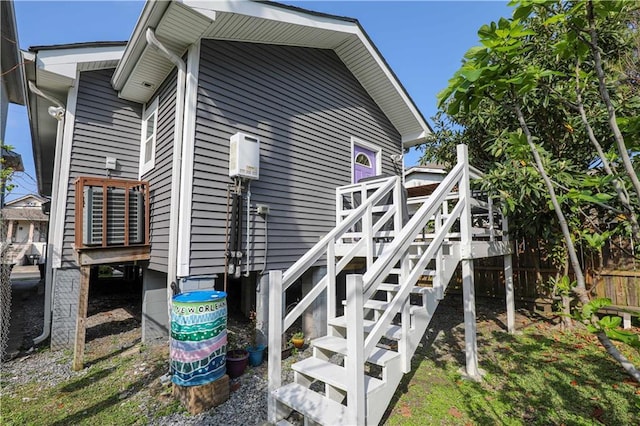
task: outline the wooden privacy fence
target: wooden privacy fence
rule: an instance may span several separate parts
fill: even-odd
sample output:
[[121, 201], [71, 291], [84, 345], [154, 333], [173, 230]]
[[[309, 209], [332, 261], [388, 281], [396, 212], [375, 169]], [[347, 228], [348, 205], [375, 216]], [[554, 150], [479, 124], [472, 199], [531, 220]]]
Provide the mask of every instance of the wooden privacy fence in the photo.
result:
[[594, 271], [590, 270], [587, 274], [586, 279], [595, 297], [606, 297], [612, 300], [612, 305], [621, 306], [640, 307], [640, 267], [639, 270], [626, 270], [604, 269]]
[[[612, 300], [612, 305], [621, 306], [640, 307], [640, 262], [620, 249], [621, 243], [614, 244], [610, 242], [603, 250], [601, 256], [585, 254], [579, 249], [580, 260], [585, 267], [585, 276], [586, 284], [593, 297], [606, 297]], [[513, 276], [516, 300], [531, 302], [541, 299], [549, 299], [551, 295], [550, 278], [556, 278], [558, 272], [546, 255], [544, 250], [538, 243], [520, 240], [515, 244], [513, 256]], [[505, 298], [503, 257], [495, 257], [474, 260], [476, 295], [480, 296], [500, 298]], [[448, 291], [461, 292], [461, 280], [459, 270], [454, 277]], [[573, 272], [570, 276], [573, 280]]]

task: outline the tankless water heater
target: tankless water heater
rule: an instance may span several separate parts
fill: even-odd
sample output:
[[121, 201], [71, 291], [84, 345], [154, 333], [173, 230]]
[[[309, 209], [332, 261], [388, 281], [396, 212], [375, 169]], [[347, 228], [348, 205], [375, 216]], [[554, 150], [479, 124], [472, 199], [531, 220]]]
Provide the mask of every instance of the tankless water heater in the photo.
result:
[[229, 177], [239, 177], [245, 179], [259, 179], [260, 142], [259, 138], [239, 132], [231, 136], [230, 141], [229, 172]]

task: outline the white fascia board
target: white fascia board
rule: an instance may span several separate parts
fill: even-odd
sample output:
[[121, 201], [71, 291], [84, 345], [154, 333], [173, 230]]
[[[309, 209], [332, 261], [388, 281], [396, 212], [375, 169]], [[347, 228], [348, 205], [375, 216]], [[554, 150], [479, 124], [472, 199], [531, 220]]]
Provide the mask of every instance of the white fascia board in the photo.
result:
[[359, 28], [358, 37], [369, 53], [375, 60], [378, 65], [408, 108], [410, 112], [423, 130], [418, 133], [401, 135], [404, 148], [416, 145], [423, 141], [418, 139], [424, 139], [427, 135], [431, 133], [430, 128], [418, 110], [386, 63], [371, 42], [362, 29]]
[[180, 204], [179, 210], [181, 215], [178, 227], [177, 277], [185, 277], [190, 275], [191, 226], [192, 218], [193, 178], [194, 174], [196, 121], [200, 50], [200, 40], [191, 46], [188, 51], [183, 132], [183, 143], [181, 175]]
[[124, 51], [124, 46], [107, 46], [103, 47], [92, 47], [50, 50], [39, 51], [36, 57], [36, 65], [38, 69], [57, 74], [72, 79], [76, 78], [77, 65], [80, 63], [85, 63], [107, 61], [119, 61]]
[[[405, 135], [402, 135], [402, 144], [403, 148], [407, 149], [426, 142], [429, 135], [432, 134], [428, 127], [425, 131], [417, 133]], [[425, 121], [420, 120], [422, 124]]]
[[70, 175], [70, 167], [73, 138], [73, 131], [75, 123], [75, 113], [77, 100], [79, 81], [79, 74], [75, 78], [75, 84], [69, 89], [65, 117], [62, 150], [60, 161], [60, 171], [58, 187], [59, 191], [58, 200], [56, 204], [56, 221], [59, 223], [53, 224], [55, 230], [53, 244], [53, 251], [52, 268], [61, 268], [62, 255], [66, 213], [67, 200]]
[[351, 34], [357, 34], [359, 31], [358, 25], [354, 22], [323, 16], [313, 14], [300, 10], [295, 10], [267, 4], [251, 1], [223, 0], [225, 1], [213, 0], [176, 0], [179, 2], [197, 11], [205, 16], [215, 19], [215, 12], [231, 13], [287, 23]]

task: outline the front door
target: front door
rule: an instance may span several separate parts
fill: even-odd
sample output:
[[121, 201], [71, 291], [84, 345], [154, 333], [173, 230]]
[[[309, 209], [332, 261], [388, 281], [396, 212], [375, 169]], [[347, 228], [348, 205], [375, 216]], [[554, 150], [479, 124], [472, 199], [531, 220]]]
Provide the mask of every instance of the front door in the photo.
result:
[[375, 176], [379, 174], [377, 167], [378, 162], [377, 159], [378, 152], [356, 144], [353, 145], [353, 183], [356, 183], [365, 178]]

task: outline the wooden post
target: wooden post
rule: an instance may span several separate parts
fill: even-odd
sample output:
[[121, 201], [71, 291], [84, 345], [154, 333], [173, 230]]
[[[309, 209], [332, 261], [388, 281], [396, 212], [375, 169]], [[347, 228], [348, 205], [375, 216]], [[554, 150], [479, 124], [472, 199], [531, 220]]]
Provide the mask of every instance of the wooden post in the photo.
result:
[[268, 361], [268, 393], [267, 397], [268, 407], [268, 422], [275, 424], [282, 419], [277, 418], [279, 415], [277, 408], [277, 402], [273, 394], [274, 391], [281, 387], [281, 354], [283, 326], [283, 303], [284, 295], [282, 289], [282, 271], [279, 270], [269, 271], [269, 333], [268, 338], [269, 342]]
[[366, 424], [366, 408], [364, 366], [364, 337], [363, 312], [363, 275], [347, 275], [346, 290], [347, 303], [345, 314], [347, 321], [347, 355], [345, 358], [345, 371], [349, 378], [347, 382], [347, 400], [348, 410], [351, 414], [350, 420], [355, 420], [359, 426]]
[[466, 375], [470, 378], [476, 380], [480, 379], [480, 372], [478, 366], [476, 330], [476, 316], [474, 282], [474, 267], [471, 252], [472, 239], [470, 177], [467, 147], [461, 144], [457, 146], [457, 161], [464, 164], [464, 169], [459, 186], [459, 202], [464, 203], [462, 212], [460, 217], [462, 273], [465, 335]]
[[75, 372], [83, 369], [83, 365], [84, 350], [86, 333], [86, 322], [88, 303], [89, 284], [90, 276], [90, 266], [81, 266], [80, 270], [81, 274], [77, 316], [74, 349], [74, 354], [72, 368]]
[[[514, 292], [512, 258], [511, 252], [504, 256], [504, 271], [506, 295], [507, 331], [512, 334], [515, 332], [515, 311]], [[502, 222], [502, 230], [503, 234], [502, 239], [509, 250], [511, 249], [508, 234], [508, 222], [506, 217], [503, 217]]]

